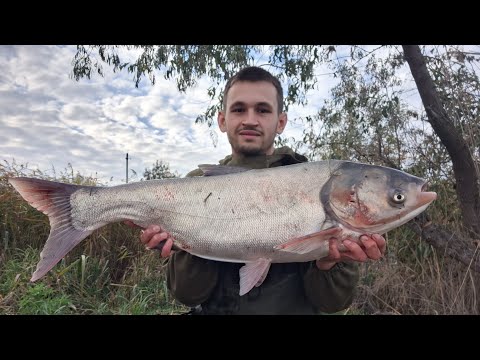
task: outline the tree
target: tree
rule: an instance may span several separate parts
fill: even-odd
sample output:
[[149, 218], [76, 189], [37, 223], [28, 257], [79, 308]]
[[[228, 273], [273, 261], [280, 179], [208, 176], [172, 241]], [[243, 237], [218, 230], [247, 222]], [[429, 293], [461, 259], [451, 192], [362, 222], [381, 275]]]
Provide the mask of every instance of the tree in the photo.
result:
[[171, 172], [169, 164], [162, 161], [157, 160], [155, 164], [153, 164], [151, 169], [147, 168], [145, 170], [143, 175], [146, 181], [147, 180], [160, 179], [164, 179], [180, 177], [180, 175], [177, 171]]
[[413, 75], [430, 123], [444, 145], [448, 152], [452, 161], [455, 177], [457, 183], [456, 187], [460, 205], [464, 219], [469, 228], [478, 236], [480, 236], [480, 201], [479, 178], [478, 169], [475, 165], [471, 150], [463, 136], [463, 133], [456, 128], [454, 123], [447, 113], [437, 92], [433, 81], [428, 72], [425, 61], [419, 47], [410, 45], [403, 45], [405, 56]]
[[[279, 139], [283, 143], [289, 143], [298, 148], [303, 148], [310, 158], [345, 158], [396, 167], [433, 180], [455, 190], [449, 194], [459, 206], [464, 224], [474, 238], [480, 236], [480, 202], [479, 179], [480, 147], [480, 83], [477, 71], [480, 57], [478, 52], [467, 52], [456, 46], [380, 46], [371, 50], [352, 45], [347, 52], [335, 46], [300, 45], [250, 46], [198, 45], [155, 46], [151, 45], [124, 47], [97, 45], [89, 48], [78, 46], [72, 73], [76, 81], [85, 76], [90, 78], [92, 71], [103, 74], [102, 64], [112, 65], [115, 72], [125, 69], [133, 74], [136, 87], [143, 76], [148, 76], [155, 83], [155, 72], [163, 74], [165, 79], [175, 81], [179, 91], [184, 92], [195, 84], [200, 77], [207, 76], [213, 81], [208, 93], [213, 102], [195, 121], [211, 125], [222, 100], [221, 85], [240, 67], [257, 63], [258, 59], [285, 83], [285, 109], [294, 104], [307, 105], [308, 92], [316, 87], [319, 76], [316, 72], [319, 65], [327, 66], [338, 83], [331, 89], [331, 96], [316, 113], [294, 120], [302, 122], [304, 129], [303, 139]], [[400, 74], [406, 70], [411, 72], [427, 115], [410, 106], [405, 98], [413, 89], [405, 89], [406, 81]], [[121, 60], [120, 52], [131, 50], [141, 53], [132, 63]]]

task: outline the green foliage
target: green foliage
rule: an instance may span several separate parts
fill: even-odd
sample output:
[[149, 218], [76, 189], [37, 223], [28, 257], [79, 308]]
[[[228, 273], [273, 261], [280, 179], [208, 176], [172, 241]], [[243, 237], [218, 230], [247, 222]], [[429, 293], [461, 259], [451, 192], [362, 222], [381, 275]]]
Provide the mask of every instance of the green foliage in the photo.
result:
[[7, 294], [10, 292], [15, 290], [20, 283], [28, 281], [28, 274], [25, 273], [25, 270], [33, 270], [35, 265], [36, 258], [38, 257], [36, 250], [31, 247], [27, 247], [26, 249], [16, 249], [9, 252], [10, 256], [3, 252], [2, 260], [0, 263], [0, 293]]
[[431, 48], [429, 56], [425, 57], [431, 75], [437, 87], [438, 94], [447, 113], [459, 132], [467, 142], [477, 160], [480, 158], [480, 82], [478, 74], [478, 57], [466, 54], [457, 47], [453, 46], [440, 46]]
[[151, 169], [147, 168], [145, 170], [143, 175], [145, 179], [145, 180], [160, 179], [177, 178], [181, 176], [177, 171], [171, 172], [169, 164], [162, 161], [157, 160], [155, 164], [153, 164]]
[[19, 308], [18, 313], [22, 315], [51, 315], [68, 314], [72, 313], [71, 300], [63, 294], [58, 294], [52, 289], [41, 283], [40, 284], [36, 284], [28, 288], [26, 292], [19, 302]]
[[[33, 284], [29, 282], [29, 277], [34, 269], [40, 249], [28, 248], [26, 251], [16, 249], [4, 264], [0, 265], [0, 314], [98, 314], [175, 314], [187, 311], [186, 307], [178, 304], [169, 296], [161, 260], [149, 253], [137, 254], [129, 258], [127, 268], [122, 277], [114, 281], [116, 269], [108, 266], [109, 260], [107, 255], [95, 257], [79, 256], [69, 256], [63, 260], [48, 274], [44, 278]], [[82, 259], [86, 259], [85, 266], [82, 266]]]

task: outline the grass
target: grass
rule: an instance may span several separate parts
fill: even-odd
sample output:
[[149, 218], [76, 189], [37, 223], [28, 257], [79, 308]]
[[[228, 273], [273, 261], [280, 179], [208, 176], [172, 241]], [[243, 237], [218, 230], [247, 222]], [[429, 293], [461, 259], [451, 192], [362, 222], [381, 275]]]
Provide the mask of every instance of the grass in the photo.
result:
[[43, 278], [35, 283], [30, 283], [29, 279], [38, 261], [39, 249], [29, 247], [24, 250], [20, 249], [10, 253], [7, 260], [0, 265], [0, 314], [110, 314], [115, 315], [144, 314], [176, 314], [188, 310], [174, 301], [167, 293], [165, 273], [158, 255], [151, 253], [138, 255], [119, 271], [122, 266], [122, 262], [117, 262], [119, 268], [110, 265], [110, 261], [106, 256], [98, 257], [91, 257], [84, 254], [78, 255], [68, 255]]
[[[64, 314], [153, 315], [178, 314], [189, 310], [172, 299], [167, 290], [164, 263], [156, 251], [146, 252], [139, 240], [139, 230], [131, 228], [121, 223], [110, 224], [96, 231], [76, 247], [36, 284], [29, 281], [50, 228], [47, 217], [30, 206], [13, 190], [6, 180], [9, 175], [26, 175], [74, 183], [102, 186], [93, 177], [83, 177], [69, 169], [53, 177], [37, 171], [33, 173], [27, 167], [5, 163], [0, 165], [0, 314]], [[420, 239], [405, 226], [387, 233], [387, 256], [380, 261], [362, 264], [360, 284], [354, 304], [337, 315], [407, 314], [479, 314], [479, 275], [452, 259], [445, 257]], [[436, 223], [446, 225], [457, 231], [461, 231], [459, 214], [454, 191], [446, 186], [438, 186], [434, 189], [442, 200], [433, 204], [430, 213]]]
[[[30, 283], [29, 279], [38, 260], [39, 249], [29, 247], [24, 250], [18, 249], [10, 255], [7, 261], [3, 262], [0, 268], [0, 314], [110, 314], [114, 315], [145, 314], [176, 314], [188, 310], [177, 303], [169, 295], [166, 288], [165, 273], [157, 254], [150, 254], [138, 255], [124, 267], [123, 275], [119, 276], [119, 269], [112, 266], [106, 256], [98, 257], [68, 255], [43, 278], [35, 283]], [[121, 263], [117, 262], [121, 268]]]

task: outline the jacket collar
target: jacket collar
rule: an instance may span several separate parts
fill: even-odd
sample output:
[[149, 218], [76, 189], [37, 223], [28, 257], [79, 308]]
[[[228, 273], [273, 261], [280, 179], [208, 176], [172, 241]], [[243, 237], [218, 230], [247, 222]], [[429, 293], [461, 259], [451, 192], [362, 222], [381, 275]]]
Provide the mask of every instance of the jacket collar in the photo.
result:
[[274, 150], [274, 154], [270, 155], [243, 156], [233, 159], [232, 155], [227, 156], [218, 162], [222, 165], [245, 167], [255, 169], [294, 164], [309, 161], [306, 157], [295, 152], [289, 146], [284, 146]]

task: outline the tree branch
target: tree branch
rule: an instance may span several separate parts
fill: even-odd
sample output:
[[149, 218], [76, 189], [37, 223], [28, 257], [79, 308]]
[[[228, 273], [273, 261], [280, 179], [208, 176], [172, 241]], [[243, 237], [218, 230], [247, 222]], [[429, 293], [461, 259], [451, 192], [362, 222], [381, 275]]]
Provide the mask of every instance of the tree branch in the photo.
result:
[[480, 258], [479, 253], [480, 241], [472, 242], [471, 239], [465, 238], [458, 235], [445, 229], [439, 225], [433, 224], [429, 221], [427, 215], [423, 213], [405, 225], [411, 229], [425, 241], [433, 247], [440, 253], [450, 256], [476, 272], [480, 274]]

